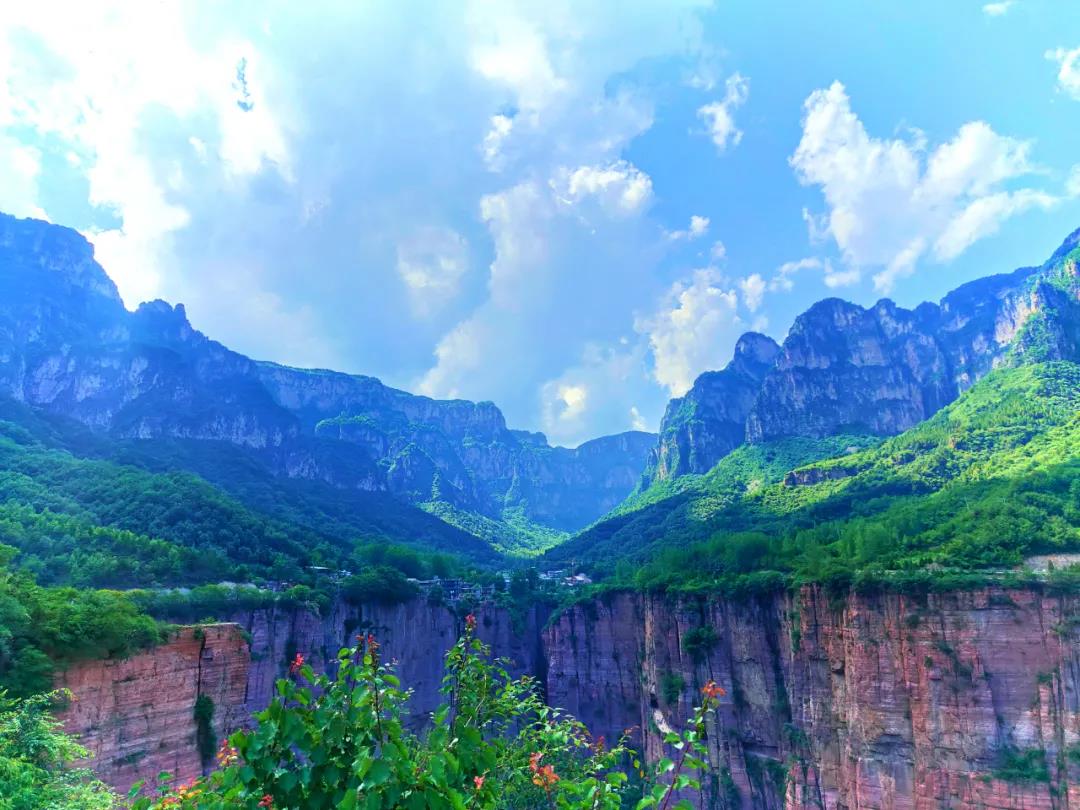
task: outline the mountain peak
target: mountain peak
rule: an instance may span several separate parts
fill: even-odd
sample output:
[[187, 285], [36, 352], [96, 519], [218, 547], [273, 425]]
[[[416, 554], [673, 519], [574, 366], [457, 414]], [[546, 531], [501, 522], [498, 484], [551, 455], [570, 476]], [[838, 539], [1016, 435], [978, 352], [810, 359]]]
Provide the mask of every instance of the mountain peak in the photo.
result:
[[78, 231], [37, 219], [22, 219], [0, 212], [0, 284], [4, 290], [10, 285], [26, 294], [30, 292], [57, 302], [87, 296], [104, 302], [107, 307], [123, 306], [118, 290], [104, 270], [95, 260], [93, 245]]

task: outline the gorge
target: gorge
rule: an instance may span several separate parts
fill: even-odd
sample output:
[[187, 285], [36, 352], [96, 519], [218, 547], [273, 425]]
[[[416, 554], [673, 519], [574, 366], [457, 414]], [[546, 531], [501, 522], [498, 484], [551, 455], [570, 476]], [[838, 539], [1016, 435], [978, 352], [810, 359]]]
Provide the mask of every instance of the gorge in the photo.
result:
[[[809, 586], [794, 594], [747, 599], [681, 599], [623, 593], [581, 604], [553, 618], [534, 610], [517, 630], [505, 610], [486, 605], [477, 610], [479, 636], [512, 662], [512, 672], [537, 676], [550, 703], [576, 713], [598, 735], [617, 740], [624, 733], [650, 757], [661, 755], [663, 731], [684, 721], [704, 682], [714, 680], [728, 691], [708, 732], [712, 772], [704, 787], [702, 807], [744, 808], [1076, 808], [1080, 794], [1080, 597], [1036, 589], [1010, 590], [995, 587], [920, 596], [884, 595], [835, 598]], [[273, 679], [284, 675], [290, 650], [303, 651], [320, 669], [358, 628], [375, 633], [413, 694], [414, 721], [420, 723], [440, 703], [441, 655], [462, 630], [461, 619], [445, 606], [416, 599], [394, 606], [333, 607], [324, 618], [302, 611], [255, 611], [229, 617], [234, 622], [183, 630], [167, 644], [126, 660], [77, 664], [57, 678], [78, 696], [62, 719], [94, 751], [97, 771], [120, 788], [167, 769], [185, 780], [202, 773], [194, 708], [199, 694], [212, 699], [214, 734], [221, 738], [271, 701]], [[1007, 766], [1021, 760], [1027, 773]]]
[[[1080, 808], [1080, 591], [1074, 579], [1023, 570], [1031, 556], [1080, 551], [1080, 230], [1043, 264], [965, 284], [941, 301], [906, 310], [885, 299], [868, 308], [829, 298], [800, 315], [781, 344], [756, 332], [739, 338], [729, 365], [701, 375], [686, 395], [670, 402], [658, 435], [635, 431], [595, 439], [573, 449], [551, 446], [543, 435], [509, 428], [495, 404], [414, 396], [369, 377], [291, 368], [238, 355], [192, 328], [183, 306], [154, 301], [128, 312], [82, 236], [52, 224], [0, 216], [0, 551], [13, 561], [0, 586], [97, 589], [137, 611], [163, 594], [182, 599], [202, 586], [256, 585], [267, 606], [209, 611], [208, 621], [175, 629], [154, 647], [59, 661], [52, 682], [74, 694], [61, 719], [92, 752], [97, 773], [121, 790], [164, 770], [189, 780], [213, 764], [199, 741], [240, 728], [273, 699], [274, 682], [297, 651], [322, 671], [356, 632], [374, 632], [413, 695], [411, 724], [419, 729], [439, 701], [443, 654], [461, 632], [464, 602], [437, 598], [431, 585], [414, 582], [449, 567], [494, 589], [475, 605], [479, 636], [519, 674], [535, 677], [549, 703], [579, 716], [597, 736], [628, 738], [652, 762], [665, 754], [664, 734], [685, 722], [707, 681], [727, 692], [708, 730], [709, 767], [699, 805], [722, 808]], [[58, 646], [35, 645], [42, 618], [27, 609], [23, 629], [0, 628], [0, 680], [24, 670], [40, 674]], [[597, 585], [524, 604], [501, 592], [525, 568], [588, 573]], [[63, 611], [68, 592], [48, 590]]]

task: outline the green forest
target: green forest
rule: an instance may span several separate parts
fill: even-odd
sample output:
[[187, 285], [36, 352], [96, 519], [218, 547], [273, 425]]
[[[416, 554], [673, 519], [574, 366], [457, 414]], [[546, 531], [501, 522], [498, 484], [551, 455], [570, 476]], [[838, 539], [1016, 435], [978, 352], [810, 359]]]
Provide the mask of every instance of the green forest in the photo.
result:
[[[640, 493], [614, 514], [551, 553], [556, 558], [585, 560], [615, 586], [653, 589], [726, 590], [732, 588], [773, 588], [808, 582], [875, 587], [956, 584], [949, 576], [964, 572], [967, 584], [1021, 568], [1027, 555], [1080, 550], [1080, 366], [1066, 361], [1001, 369], [989, 375], [932, 418], [899, 436], [884, 440], [854, 436], [743, 447], [725, 458], [706, 476], [687, 476]], [[789, 463], [815, 454], [828, 457], [799, 466]]]

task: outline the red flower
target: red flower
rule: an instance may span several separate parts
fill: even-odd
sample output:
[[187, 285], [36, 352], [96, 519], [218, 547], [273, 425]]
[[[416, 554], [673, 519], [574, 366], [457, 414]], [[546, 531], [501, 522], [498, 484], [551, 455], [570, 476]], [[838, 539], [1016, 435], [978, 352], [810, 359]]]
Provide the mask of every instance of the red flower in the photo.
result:
[[293, 661], [290, 666], [290, 674], [296, 674], [304, 666], [304, 657], [301, 653], [297, 653]]
[[471, 631], [476, 629], [476, 618], [474, 614], [470, 613], [465, 618], [465, 625], [467, 629]]
[[369, 649], [373, 651], [378, 649], [379, 645], [374, 635], [369, 633], [366, 638], [366, 642]]
[[473, 778], [475, 790], [479, 791], [483, 786], [485, 780], [485, 776], [480, 775]]
[[273, 806], [273, 797], [269, 794], [264, 794], [258, 804], [259, 808], [268, 808], [272, 810]]
[[726, 694], [725, 690], [712, 680], [709, 680], [702, 689], [702, 694], [709, 700], [714, 700]]

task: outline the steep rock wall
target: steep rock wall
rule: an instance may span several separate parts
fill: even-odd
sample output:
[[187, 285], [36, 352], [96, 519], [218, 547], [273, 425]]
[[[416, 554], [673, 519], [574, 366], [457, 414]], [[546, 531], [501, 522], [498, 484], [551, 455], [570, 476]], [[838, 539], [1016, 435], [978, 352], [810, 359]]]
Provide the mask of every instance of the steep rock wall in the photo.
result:
[[[227, 623], [182, 629], [168, 642], [127, 659], [81, 662], [57, 674], [56, 687], [71, 689], [74, 699], [60, 716], [68, 731], [76, 734], [93, 755], [92, 766], [102, 778], [124, 792], [139, 779], [153, 780], [160, 771], [167, 771], [183, 783], [203, 773], [204, 764], [197, 747], [196, 699], [205, 694], [214, 704], [213, 733], [219, 739], [250, 723], [252, 714], [266, 707], [272, 698], [275, 680], [286, 673], [289, 661], [299, 652], [318, 671], [324, 671], [335, 662], [338, 651], [358, 633], [375, 633], [387, 661], [397, 661], [398, 674], [413, 693], [409, 723], [418, 730], [441, 701], [444, 653], [462, 633], [462, 620], [448, 607], [417, 598], [404, 604], [351, 606], [339, 601], [323, 616], [304, 610], [267, 609], [236, 612]], [[478, 636], [508, 661], [512, 674], [544, 673], [539, 631], [545, 617], [532, 611], [516, 624], [508, 612], [489, 605], [477, 608]]]
[[[705, 681], [714, 679], [728, 692], [708, 732], [712, 773], [705, 783], [705, 807], [868, 808], [1080, 808], [1080, 764], [1075, 755], [1080, 737], [1080, 599], [992, 589], [921, 597], [855, 595], [837, 605], [810, 588], [794, 598], [682, 601], [624, 595], [566, 612], [546, 633], [549, 700], [579, 713], [597, 732], [615, 736], [634, 726], [631, 737], [654, 759], [663, 751], [662, 732], [685, 721]], [[1029, 780], [999, 778], [1010, 753], [1036, 757]]]
[[[508, 612], [488, 606], [477, 610], [479, 633], [499, 655], [512, 659], [514, 674], [533, 673], [545, 686], [549, 702], [573, 712], [610, 741], [625, 734], [653, 760], [664, 752], [663, 732], [685, 722], [708, 679], [727, 690], [719, 712], [708, 722], [709, 773], [704, 783], [703, 807], [874, 810], [961, 808], [1076, 810], [1080, 807], [1080, 598], [991, 588], [948, 594], [860, 596], [834, 601], [821, 591], [740, 599], [673, 599], [621, 593], [571, 608], [544, 629], [546, 616], [536, 612], [515, 624]], [[323, 618], [301, 611], [254, 611], [235, 615], [233, 624], [184, 631], [170, 643], [125, 661], [90, 662], [71, 668], [59, 677], [78, 696], [63, 718], [97, 756], [95, 764], [102, 776], [122, 788], [164, 768], [187, 778], [202, 770], [195, 746], [194, 702], [200, 693], [212, 696], [219, 736], [239, 726], [269, 701], [273, 682], [297, 650], [320, 669], [354, 633], [374, 632], [414, 695], [412, 723], [419, 728], [439, 701], [443, 653], [461, 631], [461, 619], [445, 607], [419, 599], [397, 606], [336, 606]]]
[[60, 717], [68, 730], [76, 734], [93, 755], [92, 765], [101, 777], [124, 792], [139, 779], [153, 779], [160, 771], [167, 771], [183, 782], [202, 774], [203, 766], [196, 742], [195, 702], [200, 694], [210, 697], [215, 707], [214, 725], [219, 729], [240, 727], [249, 717], [245, 700], [250, 659], [247, 642], [234, 624], [182, 629], [172, 640], [152, 650], [127, 659], [82, 662], [58, 673], [56, 686], [70, 689], [74, 697]]

